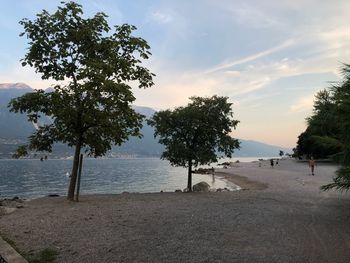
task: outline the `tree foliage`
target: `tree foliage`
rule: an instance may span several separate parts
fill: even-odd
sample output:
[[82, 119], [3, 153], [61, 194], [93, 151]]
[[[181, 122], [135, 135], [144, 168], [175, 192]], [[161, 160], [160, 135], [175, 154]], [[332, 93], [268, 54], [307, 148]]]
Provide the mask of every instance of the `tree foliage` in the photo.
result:
[[336, 175], [333, 179], [333, 182], [329, 184], [322, 186], [321, 187], [322, 190], [327, 191], [331, 189], [335, 189], [341, 191], [348, 191], [350, 188], [350, 166], [348, 165], [342, 167], [336, 171]]
[[233, 119], [233, 113], [227, 97], [213, 96], [209, 98], [195, 97], [190, 98], [191, 102], [186, 107], [179, 107], [172, 110], [158, 111], [147, 123], [155, 128], [155, 137], [159, 136], [159, 142], [166, 146], [161, 158], [169, 160], [172, 165], [186, 167], [188, 168], [188, 190], [191, 191], [192, 187], [192, 167], [195, 166], [209, 164], [218, 160], [219, 153], [230, 158], [235, 148], [239, 148], [239, 142], [229, 135], [239, 122]]
[[307, 129], [299, 135], [296, 149], [297, 155], [313, 156], [316, 158], [326, 158], [342, 151], [343, 149], [343, 144], [340, 139], [341, 135], [341, 127], [337, 115], [337, 106], [333, 90], [328, 90], [324, 89], [317, 93], [315, 97], [313, 112], [312, 116], [307, 118]]
[[342, 81], [332, 87], [332, 90], [334, 94], [334, 99], [336, 102], [336, 120], [338, 121], [340, 128], [340, 139], [344, 146], [343, 150], [338, 159], [343, 166], [337, 171], [336, 175], [333, 179], [333, 183], [320, 187], [324, 190], [328, 190], [334, 188], [341, 191], [348, 191], [350, 188], [350, 65], [345, 63], [342, 71], [344, 77]]
[[333, 155], [333, 159], [337, 160], [342, 166], [337, 171], [332, 183], [322, 186], [321, 190], [329, 190], [334, 188], [341, 191], [348, 191], [350, 187], [350, 65], [344, 64], [343, 71], [343, 80], [335, 84], [328, 90], [320, 91], [316, 96], [313, 115], [307, 119], [308, 125], [306, 131], [299, 136], [297, 151], [300, 154], [304, 154], [313, 155], [317, 157], [325, 157]]
[[12, 100], [9, 105], [11, 111], [15, 112], [26, 113], [30, 122], [38, 123], [41, 116], [46, 115], [52, 118], [52, 123], [40, 126], [30, 138], [29, 143], [26, 147], [21, 147], [17, 157], [26, 153], [26, 149], [40, 151], [51, 151], [54, 142], [63, 142], [75, 148], [75, 152], [70, 184], [68, 194], [69, 199], [73, 200], [80, 152], [83, 147], [89, 155], [96, 157], [104, 155], [111, 147], [112, 143], [118, 145], [127, 140], [129, 136], [141, 136], [142, 116], [136, 113], [131, 107], [131, 103], [135, 100], [131, 88], [132, 83], [138, 84], [138, 88], [147, 88], [153, 85], [153, 74], [145, 67], [141, 66], [142, 60], [148, 59], [151, 54], [149, 51], [150, 47], [144, 39], [132, 35], [136, 27], [126, 24], [111, 29], [108, 24], [104, 13], [97, 13], [91, 18], [83, 18], [82, 6], [72, 1], [59, 6], [57, 11], [51, 14], [45, 10], [38, 14], [35, 20], [24, 19], [19, 23], [25, 28], [21, 36], [26, 36], [29, 41], [29, 49], [22, 62], [23, 66], [29, 65], [35, 69], [37, 73], [41, 74], [42, 79], [51, 79], [57, 81], [52, 90], [47, 92], [40, 90]]

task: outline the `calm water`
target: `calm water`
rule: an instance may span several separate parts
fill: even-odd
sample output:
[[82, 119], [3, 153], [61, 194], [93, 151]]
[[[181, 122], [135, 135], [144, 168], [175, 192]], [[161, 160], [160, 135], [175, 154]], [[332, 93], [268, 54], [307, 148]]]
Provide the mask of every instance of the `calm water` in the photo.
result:
[[[84, 159], [83, 169], [81, 183], [81, 194], [104, 193], [122, 193], [123, 191], [144, 193], [149, 192], [158, 192], [162, 190], [166, 192], [172, 192], [176, 189], [184, 189], [187, 185], [187, 170], [183, 168], [171, 166], [168, 161], [159, 160], [158, 158], [135, 158], [131, 159]], [[66, 195], [69, 182], [69, 173], [71, 172], [72, 160], [61, 160], [61, 159], [41, 161], [37, 160], [26, 160], [0, 159], [0, 198], [19, 196], [22, 198], [33, 198], [53, 194]], [[235, 188], [235, 186], [217, 178], [213, 179], [211, 175], [205, 175], [193, 174], [193, 184], [203, 181], [209, 183], [212, 188], [222, 188], [226, 187]], [[239, 160], [245, 162], [250, 162], [258, 159], [254, 157], [252, 158], [243, 157], [229, 160], [225, 158], [219, 162]]]
[[[180, 167], [173, 167], [166, 161], [160, 160], [157, 158], [142, 158], [138, 159], [84, 159], [83, 172], [81, 182], [81, 194], [104, 193], [120, 193], [125, 191], [132, 192], [151, 192], [168, 191], [172, 192], [176, 189], [184, 189], [187, 184], [187, 170]], [[72, 160], [47, 160], [42, 162], [38, 160], [16, 160], [0, 159], [0, 190], [1, 198], [18, 196], [22, 198], [33, 198], [53, 194], [65, 195], [68, 188], [69, 180], [68, 174], [71, 172]], [[214, 181], [212, 176], [193, 174], [193, 184], [203, 181], [207, 181], [214, 188], [223, 188], [228, 186], [226, 181], [215, 179]], [[256, 160], [256, 158], [236, 158], [242, 161], [251, 161]]]

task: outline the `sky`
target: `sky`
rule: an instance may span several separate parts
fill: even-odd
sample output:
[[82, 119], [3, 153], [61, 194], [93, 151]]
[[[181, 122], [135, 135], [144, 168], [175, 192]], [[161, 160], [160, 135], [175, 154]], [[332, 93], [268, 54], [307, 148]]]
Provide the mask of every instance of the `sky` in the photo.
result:
[[[109, 25], [118, 25], [124, 23], [134, 24], [138, 29], [134, 34], [145, 39], [151, 47], [152, 57], [143, 64], [156, 74], [154, 87], [144, 90], [135, 88], [136, 105], [149, 107], [160, 110], [187, 105], [190, 96], [227, 96], [233, 104], [234, 118], [241, 121], [232, 134], [235, 138], [254, 140], [285, 147], [295, 147], [298, 135], [306, 129], [305, 118], [311, 114], [314, 96], [319, 91], [330, 86], [332, 82], [341, 80], [340, 69], [343, 63], [350, 63], [350, 0], [321, 1], [317, 0], [249, 0], [245, 1], [225, 0], [142, 0], [125, 1], [121, 0], [78, 0], [83, 6], [85, 17], [93, 16], [97, 11], [107, 13]], [[53, 13], [61, 1], [51, 0], [0, 0], [1, 5], [0, 18], [0, 83], [24, 82], [33, 88], [46, 88], [55, 82], [49, 81], [42, 81], [33, 69], [21, 66], [20, 61], [24, 56], [28, 47], [27, 38], [18, 36], [24, 29], [17, 23], [23, 18], [33, 19], [43, 8]]]

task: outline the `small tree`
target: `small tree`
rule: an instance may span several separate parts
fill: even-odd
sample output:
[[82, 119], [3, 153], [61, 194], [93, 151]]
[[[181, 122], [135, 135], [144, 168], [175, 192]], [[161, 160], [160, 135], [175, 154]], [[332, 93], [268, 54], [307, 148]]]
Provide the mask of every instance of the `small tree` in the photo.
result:
[[17, 158], [28, 150], [43, 151], [51, 151], [54, 142], [63, 142], [75, 148], [74, 158], [68, 194], [68, 199], [73, 201], [78, 168], [79, 156], [83, 147], [89, 155], [96, 157], [104, 155], [111, 147], [112, 143], [118, 145], [127, 140], [129, 136], [141, 136], [139, 131], [142, 125], [142, 116], [138, 114], [132, 109], [130, 104], [135, 100], [130, 85], [131, 80], [138, 83], [140, 88], [146, 88], [153, 85], [152, 76], [148, 69], [141, 65], [141, 59], [148, 59], [150, 54], [147, 42], [141, 38], [132, 36], [135, 27], [130, 25], [115, 26], [114, 31], [108, 26], [105, 13], [97, 13], [93, 18], [82, 19], [82, 6], [72, 2], [62, 4], [55, 13], [50, 14], [44, 9], [33, 22], [24, 18], [20, 23], [24, 28], [24, 35], [30, 40], [28, 52], [22, 62], [23, 66], [28, 65], [35, 68], [36, 72], [41, 74], [42, 79], [52, 79], [56, 81], [64, 81], [65, 84], [56, 84], [51, 92], [45, 92], [40, 90], [12, 100], [9, 105], [11, 111], [16, 112], [26, 113], [29, 121], [37, 123], [42, 114], [52, 117], [54, 123], [41, 126], [30, 137], [29, 144], [19, 148]]
[[236, 120], [232, 119], [233, 115], [232, 109], [227, 97], [214, 96], [209, 98], [194, 97], [190, 98], [192, 102], [185, 107], [178, 107], [172, 111], [168, 110], [157, 112], [147, 123], [155, 128], [155, 137], [159, 135], [159, 142], [166, 147], [161, 158], [169, 160], [172, 165], [186, 167], [188, 168], [188, 182], [187, 187], [190, 192], [192, 189], [192, 168], [201, 165], [209, 164], [217, 161], [219, 152], [230, 158], [235, 148], [239, 148], [239, 141], [233, 138], [229, 135], [239, 122]]

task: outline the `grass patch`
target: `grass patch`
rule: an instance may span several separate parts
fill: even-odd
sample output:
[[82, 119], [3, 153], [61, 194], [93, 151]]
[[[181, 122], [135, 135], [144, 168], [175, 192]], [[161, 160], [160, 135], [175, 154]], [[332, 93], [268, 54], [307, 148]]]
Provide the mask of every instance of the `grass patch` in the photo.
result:
[[48, 248], [46, 248], [36, 255], [34, 256], [32, 256], [28, 259], [29, 263], [52, 263], [56, 260], [58, 253], [56, 250]]
[[3, 235], [2, 234], [2, 239], [6, 242], [17, 251], [16, 245], [14, 241], [7, 237]]
[[1, 235], [2, 239], [6, 242], [19, 254], [23, 257], [25, 258], [25, 253], [24, 253], [18, 249], [18, 248], [15, 242], [11, 239], [5, 235], [1, 233]]
[[3, 234], [1, 234], [2, 239], [6, 242], [15, 250], [21, 255], [23, 256], [23, 254], [18, 248], [14, 241], [5, 235]]
[[14, 249], [25, 258], [27, 259], [29, 263], [54, 263], [59, 253], [55, 250], [50, 248], [47, 248], [38, 253], [34, 255], [31, 255], [27, 253], [23, 253], [23, 252], [19, 250], [14, 241], [3, 234], [1, 234], [2, 239], [6, 242]]

